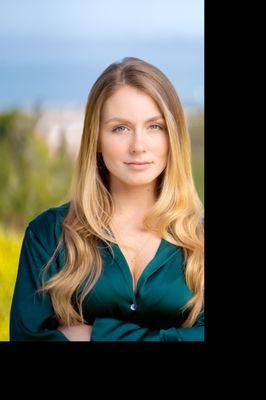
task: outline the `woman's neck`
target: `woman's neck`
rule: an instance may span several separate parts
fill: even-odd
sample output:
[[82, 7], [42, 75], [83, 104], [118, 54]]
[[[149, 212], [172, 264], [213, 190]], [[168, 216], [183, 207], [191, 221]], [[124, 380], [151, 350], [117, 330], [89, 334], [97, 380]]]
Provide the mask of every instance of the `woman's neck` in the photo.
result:
[[143, 189], [142, 190], [135, 188], [136, 189], [113, 191], [112, 193], [113, 203], [114, 201], [115, 214], [117, 218], [126, 218], [133, 221], [137, 220], [140, 221], [155, 203], [155, 197], [149, 188]]

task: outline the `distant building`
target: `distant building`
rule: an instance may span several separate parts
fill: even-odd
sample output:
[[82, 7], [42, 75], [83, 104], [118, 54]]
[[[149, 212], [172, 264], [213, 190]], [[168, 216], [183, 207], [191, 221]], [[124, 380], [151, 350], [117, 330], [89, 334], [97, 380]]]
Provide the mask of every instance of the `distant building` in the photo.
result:
[[43, 110], [39, 119], [36, 125], [36, 130], [47, 142], [50, 146], [52, 151], [56, 150], [60, 142], [61, 135], [63, 134], [66, 138], [70, 153], [74, 157], [76, 156], [78, 151], [81, 139], [83, 127], [84, 117], [85, 110], [78, 108], [52, 108]]

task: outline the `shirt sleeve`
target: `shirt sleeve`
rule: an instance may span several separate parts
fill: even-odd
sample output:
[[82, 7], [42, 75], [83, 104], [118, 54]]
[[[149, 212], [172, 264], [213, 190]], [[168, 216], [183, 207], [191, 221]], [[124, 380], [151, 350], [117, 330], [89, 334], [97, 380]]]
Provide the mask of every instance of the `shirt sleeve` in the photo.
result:
[[[46, 292], [44, 297], [42, 293], [34, 293], [41, 287], [41, 278], [40, 274], [42, 266], [47, 263], [51, 255], [44, 244], [28, 226], [25, 231], [20, 254], [17, 276], [12, 300], [10, 316], [10, 341], [69, 341], [65, 335], [57, 329], [57, 323], [54, 311], [50, 297]], [[55, 267], [55, 261], [48, 267], [54, 269]]]
[[199, 315], [196, 322], [195, 323], [192, 327], [188, 328], [175, 328], [173, 327], [165, 330], [161, 330], [160, 332], [162, 339], [162, 341], [181, 341], [200, 342], [204, 342], [205, 338], [204, 312], [202, 311]]
[[92, 328], [91, 341], [154, 341], [181, 342], [185, 341], [198, 342], [204, 342], [204, 313], [202, 312], [193, 327], [187, 328], [178, 328], [172, 327], [168, 329], [155, 330], [148, 328], [142, 327], [135, 323], [131, 322], [126, 322], [122, 320], [108, 317], [100, 318], [96, 318]]

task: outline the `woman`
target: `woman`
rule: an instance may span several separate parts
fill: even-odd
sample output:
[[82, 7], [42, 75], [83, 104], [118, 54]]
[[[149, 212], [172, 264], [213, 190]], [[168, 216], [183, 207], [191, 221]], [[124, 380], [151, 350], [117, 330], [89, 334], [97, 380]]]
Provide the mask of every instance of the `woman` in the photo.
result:
[[67, 341], [204, 341], [204, 254], [203, 207], [196, 191], [192, 175], [190, 142], [183, 109], [173, 85], [159, 69], [138, 58], [128, 57], [117, 63], [111, 64], [100, 76], [91, 89], [87, 103], [81, 144], [71, 184], [71, 200], [63, 205], [46, 210], [30, 222], [26, 229], [21, 251], [17, 278], [12, 303], [10, 325], [10, 340]]

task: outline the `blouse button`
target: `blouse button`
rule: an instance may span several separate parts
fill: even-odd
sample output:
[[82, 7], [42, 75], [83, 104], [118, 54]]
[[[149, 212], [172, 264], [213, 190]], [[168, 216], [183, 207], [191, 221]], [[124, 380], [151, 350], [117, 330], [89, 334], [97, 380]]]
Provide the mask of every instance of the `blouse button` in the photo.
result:
[[130, 309], [134, 311], [135, 309], [136, 311], [137, 306], [135, 304], [131, 304]]

